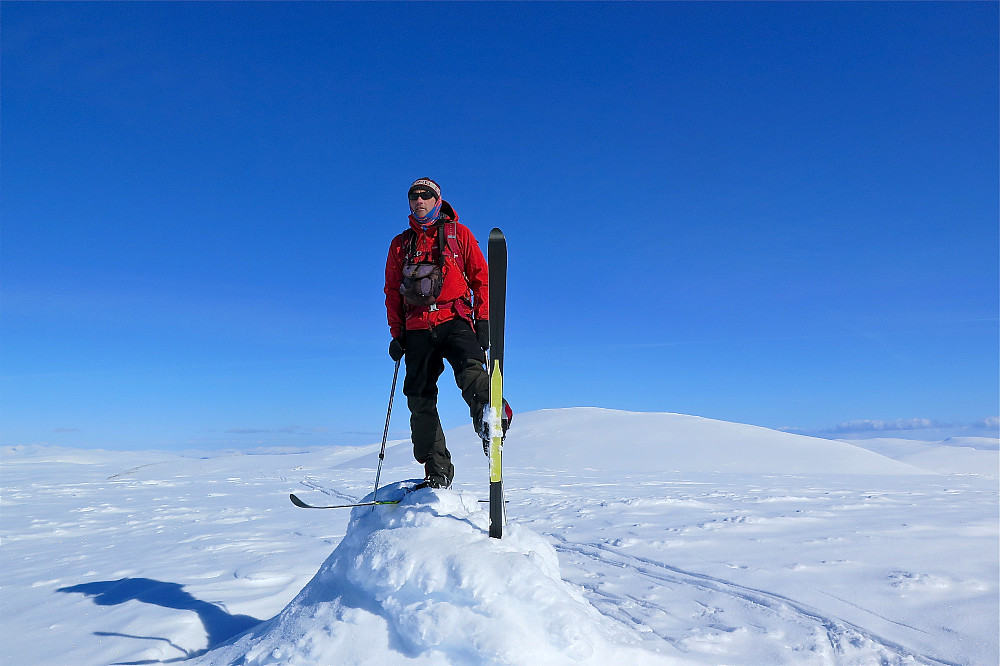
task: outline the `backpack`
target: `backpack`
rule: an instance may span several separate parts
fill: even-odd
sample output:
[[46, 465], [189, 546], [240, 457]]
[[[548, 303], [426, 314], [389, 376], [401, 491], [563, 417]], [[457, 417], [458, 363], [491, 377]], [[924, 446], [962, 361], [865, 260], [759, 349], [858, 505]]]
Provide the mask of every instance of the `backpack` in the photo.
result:
[[465, 278], [464, 260], [458, 244], [456, 222], [446, 220], [437, 224], [437, 261], [427, 261], [416, 252], [417, 234], [411, 229], [407, 229], [404, 233], [403, 243], [408, 247], [402, 270], [402, 280], [399, 290], [406, 304], [414, 306], [434, 307], [441, 292], [444, 282], [443, 269], [446, 257], [452, 255]]

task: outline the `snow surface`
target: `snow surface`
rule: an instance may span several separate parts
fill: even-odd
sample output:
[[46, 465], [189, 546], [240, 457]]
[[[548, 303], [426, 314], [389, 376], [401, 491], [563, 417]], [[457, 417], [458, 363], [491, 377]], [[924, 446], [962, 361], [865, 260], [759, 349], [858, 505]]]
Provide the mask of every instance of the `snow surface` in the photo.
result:
[[[401, 504], [349, 510], [302, 510], [287, 501], [288, 492], [320, 504], [358, 500], [371, 493], [378, 447], [335, 447], [318, 451], [197, 458], [165, 453], [10, 447], [2, 460], [2, 623], [0, 649], [3, 664], [153, 664], [187, 660], [207, 664], [529, 664], [592, 663], [722, 664], [998, 664], [1000, 550], [997, 439], [975, 438], [934, 443], [890, 440], [832, 441], [681, 415], [570, 408], [518, 415], [504, 447], [509, 523], [503, 540], [486, 537], [486, 460], [471, 427], [448, 432], [458, 474], [453, 490], [422, 490], [403, 496], [400, 483], [387, 483], [379, 497], [402, 496]], [[393, 442], [387, 453], [382, 479], [407, 479], [419, 472], [406, 442]]]

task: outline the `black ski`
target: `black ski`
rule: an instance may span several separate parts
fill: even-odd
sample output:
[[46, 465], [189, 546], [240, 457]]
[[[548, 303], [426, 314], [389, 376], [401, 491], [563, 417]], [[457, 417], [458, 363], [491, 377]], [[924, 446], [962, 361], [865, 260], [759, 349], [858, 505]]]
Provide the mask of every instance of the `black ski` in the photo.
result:
[[490, 388], [489, 449], [490, 489], [489, 493], [490, 537], [501, 538], [504, 520], [504, 506], [502, 476], [502, 453], [503, 435], [501, 422], [504, 410], [503, 401], [503, 373], [507, 256], [506, 238], [498, 227], [490, 231], [487, 249], [489, 284], [489, 320], [490, 336], [489, 359]]
[[399, 504], [400, 500], [382, 500], [349, 504], [335, 505], [312, 505], [305, 502], [299, 498], [294, 494], [290, 494], [289, 497], [292, 503], [297, 507], [309, 509], [326, 509], [349, 508], [361, 506], [369, 506]]
[[[351, 508], [361, 506], [367, 506], [390, 505], [399, 504], [402, 500], [380, 500], [371, 502], [367, 502], [339, 505], [311, 505], [305, 502], [293, 494], [290, 494], [290, 500], [297, 507], [309, 509], [324, 509]], [[484, 503], [490, 500], [476, 500], [480, 503]]]

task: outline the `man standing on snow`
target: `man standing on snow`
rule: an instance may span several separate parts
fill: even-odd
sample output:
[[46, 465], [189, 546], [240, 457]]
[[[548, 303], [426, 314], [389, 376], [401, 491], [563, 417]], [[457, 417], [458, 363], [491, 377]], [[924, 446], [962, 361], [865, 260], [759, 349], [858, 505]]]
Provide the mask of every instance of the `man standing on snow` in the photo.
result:
[[484, 367], [489, 341], [488, 269], [486, 261], [472, 232], [458, 221], [458, 216], [450, 204], [442, 199], [440, 186], [430, 178], [420, 178], [410, 186], [408, 193], [410, 211], [409, 228], [394, 238], [390, 247], [386, 264], [384, 292], [391, 337], [389, 355], [396, 362], [405, 356], [405, 375], [403, 389], [410, 412], [411, 437], [415, 459], [424, 465], [426, 486], [446, 489], [452, 482], [454, 471], [437, 410], [438, 381], [447, 359], [453, 370], [457, 384], [469, 408], [477, 432], [482, 433], [483, 408], [489, 403], [489, 377]]

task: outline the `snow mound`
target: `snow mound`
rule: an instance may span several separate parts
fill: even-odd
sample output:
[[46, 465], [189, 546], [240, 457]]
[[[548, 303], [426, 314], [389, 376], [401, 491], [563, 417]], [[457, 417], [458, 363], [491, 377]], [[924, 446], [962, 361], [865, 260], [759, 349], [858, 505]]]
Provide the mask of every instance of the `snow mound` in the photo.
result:
[[346, 536], [299, 594], [280, 614], [203, 656], [197, 663], [254, 665], [265, 664], [473, 664], [668, 663], [667, 658], [637, 647], [638, 638], [631, 630], [603, 616], [573, 587], [561, 579], [555, 550], [544, 538], [518, 525], [509, 525], [503, 539], [488, 538], [489, 516], [472, 494], [457, 491], [424, 489], [407, 493], [410, 482], [393, 483], [379, 491], [379, 499], [400, 499], [400, 504], [353, 508]]

